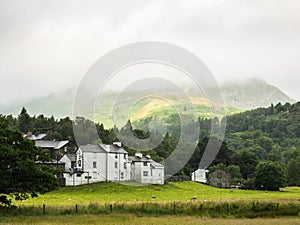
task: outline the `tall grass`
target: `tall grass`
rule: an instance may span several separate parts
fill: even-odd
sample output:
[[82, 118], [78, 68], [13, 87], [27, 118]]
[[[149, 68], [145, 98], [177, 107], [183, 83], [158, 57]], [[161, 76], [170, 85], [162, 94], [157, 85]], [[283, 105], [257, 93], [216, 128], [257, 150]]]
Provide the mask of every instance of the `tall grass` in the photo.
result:
[[166, 225], [164, 224], [181, 225], [183, 224], [188, 225], [204, 224], [207, 225], [230, 225], [234, 224], [239, 225], [270, 225], [279, 224], [292, 225], [299, 224], [299, 218], [291, 218], [287, 217], [283, 218], [270, 218], [242, 219], [235, 219], [211, 218], [192, 216], [180, 216], [172, 215], [155, 217], [153, 216], [145, 216], [141, 217], [130, 214], [124, 214], [104, 215], [75, 215], [53, 216], [29, 216], [9, 217], [5, 217], [0, 219], [0, 224], [10, 225], [15, 224], [21, 225], [25, 224], [54, 225], [62, 224], [65, 225], [91, 225], [89, 224], [98, 225], [115, 224], [132, 225], [155, 224]]
[[43, 209], [42, 205], [37, 207], [21, 206], [17, 208], [7, 209], [0, 209], [0, 216], [20, 216], [24, 215], [31, 216], [52, 215], [65, 215], [88, 214], [102, 215], [109, 214], [132, 214], [137, 216], [148, 215], [156, 216], [167, 215], [186, 215], [206, 217], [217, 218], [229, 218], [227, 217], [244, 218], [271, 217], [294, 216], [298, 216], [300, 212], [300, 200], [270, 201], [260, 200], [256, 201], [242, 200], [230, 201], [207, 201], [205, 202], [197, 200], [196, 201], [162, 202], [123, 202], [105, 203], [93, 202], [87, 205], [49, 206], [45, 205], [45, 209]]

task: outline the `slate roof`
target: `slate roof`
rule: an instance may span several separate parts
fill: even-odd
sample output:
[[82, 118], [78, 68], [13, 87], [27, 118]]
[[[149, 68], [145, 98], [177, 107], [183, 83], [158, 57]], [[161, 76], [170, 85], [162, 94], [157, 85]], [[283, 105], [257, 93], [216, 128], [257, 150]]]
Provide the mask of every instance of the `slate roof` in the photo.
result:
[[46, 135], [47, 134], [39, 134], [36, 136], [32, 134], [30, 135], [26, 134], [22, 136], [25, 137], [31, 140], [35, 140], [34, 141], [43, 139]]
[[150, 164], [151, 166], [155, 168], [162, 167], [163, 169], [164, 166], [163, 165], [159, 163], [154, 161], [154, 160], [151, 159]]
[[80, 145], [79, 147], [83, 152], [87, 152], [102, 153], [106, 153], [106, 151], [98, 144], [88, 144], [86, 145]]
[[69, 143], [69, 141], [50, 141], [42, 140], [38, 140], [34, 142], [37, 147], [48, 148], [52, 148], [56, 150], [60, 149]]
[[70, 161], [76, 161], [76, 157], [75, 154], [66, 154], [65, 153], [66, 157], [68, 157]]
[[39, 164], [51, 164], [49, 165], [58, 164], [63, 165], [66, 163], [62, 161], [56, 161], [58, 160], [51, 159], [51, 161], [44, 162], [40, 161], [37, 161], [34, 163]]
[[84, 152], [107, 153], [120, 153], [127, 154], [128, 152], [122, 148], [118, 148], [120, 147], [114, 145], [98, 144], [89, 144], [87, 145], [80, 145], [79, 148]]
[[127, 154], [128, 152], [121, 147], [121, 148], [115, 145], [111, 145], [101, 144], [99, 145], [106, 151], [110, 153], [122, 153]]
[[165, 167], [161, 164], [156, 162], [150, 158], [144, 157], [141, 158], [136, 156], [129, 156], [128, 158], [128, 162], [150, 162], [150, 166], [154, 168], [163, 167], [161, 168]]
[[144, 157], [141, 158], [136, 156], [129, 156], [128, 159], [129, 162], [150, 162], [151, 160], [151, 159]]

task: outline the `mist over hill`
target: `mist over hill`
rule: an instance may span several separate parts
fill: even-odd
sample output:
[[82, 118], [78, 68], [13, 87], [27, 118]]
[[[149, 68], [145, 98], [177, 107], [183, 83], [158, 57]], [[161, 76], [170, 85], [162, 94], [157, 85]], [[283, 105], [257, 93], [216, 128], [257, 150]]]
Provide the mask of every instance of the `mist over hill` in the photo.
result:
[[242, 82], [230, 82], [225, 84], [221, 88], [226, 104], [234, 106], [244, 110], [253, 109], [260, 107], [268, 107], [271, 103], [276, 104], [280, 102], [283, 104], [288, 102], [291, 103], [297, 102], [278, 88], [262, 80], [254, 79], [250, 79]]
[[[263, 80], [251, 79], [241, 82], [230, 82], [226, 83], [220, 87], [222, 93], [224, 97], [225, 106], [229, 114], [255, 108], [270, 106], [271, 103], [276, 104], [280, 102], [283, 104], [287, 102], [292, 103], [296, 101], [291, 98], [278, 88], [269, 84]], [[31, 115], [38, 115], [43, 114], [46, 116], [53, 116], [56, 118], [61, 118], [67, 116], [72, 117], [72, 110], [74, 98], [76, 91], [75, 89], [70, 89], [63, 92], [53, 94], [46, 97], [38, 98], [34, 99], [23, 104], [11, 103], [10, 106], [5, 105], [0, 107], [0, 114], [7, 114], [18, 115], [23, 105]], [[149, 103], [149, 101], [143, 101], [137, 104], [131, 114], [132, 119], [139, 119], [156, 114], [170, 114], [170, 106], [165, 105], [162, 101], [160, 101]], [[101, 100], [101, 108], [100, 112], [96, 110], [96, 119], [107, 124], [107, 120], [111, 120], [111, 111], [110, 111], [116, 95], [115, 93], [107, 93]], [[132, 101], [131, 100], [133, 96], [150, 94], [152, 90], [145, 85], [143, 89], [133, 90], [123, 93], [122, 94], [117, 104], [120, 109], [132, 106]], [[192, 101], [201, 112], [199, 116], [209, 117], [210, 107], [204, 95], [197, 95], [193, 96], [193, 90], [191, 89], [190, 94]], [[166, 87], [164, 91], [166, 100], [173, 95], [173, 100], [181, 101], [179, 94], [172, 90], [171, 87]], [[215, 105], [214, 100], [214, 96], [217, 90], [211, 88], [206, 95], [210, 97], [211, 105]], [[156, 91], [163, 87], [157, 84]], [[160, 106], [159, 102], [163, 104]]]

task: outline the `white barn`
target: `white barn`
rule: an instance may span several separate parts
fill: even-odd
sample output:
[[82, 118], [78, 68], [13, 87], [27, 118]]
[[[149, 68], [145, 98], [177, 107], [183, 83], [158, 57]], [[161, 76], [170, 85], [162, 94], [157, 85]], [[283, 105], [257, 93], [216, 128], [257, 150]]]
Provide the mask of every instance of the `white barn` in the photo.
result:
[[66, 182], [66, 186], [73, 186], [91, 183], [106, 181], [126, 182], [130, 181], [145, 184], [164, 184], [164, 166], [152, 160], [149, 156], [143, 157], [141, 153], [138, 153], [134, 156], [128, 156], [128, 152], [121, 147], [121, 143], [117, 142], [112, 145], [99, 144], [93, 145], [83, 145], [78, 148], [73, 158], [69, 155], [63, 156], [60, 161], [65, 162], [65, 172], [62, 174]]

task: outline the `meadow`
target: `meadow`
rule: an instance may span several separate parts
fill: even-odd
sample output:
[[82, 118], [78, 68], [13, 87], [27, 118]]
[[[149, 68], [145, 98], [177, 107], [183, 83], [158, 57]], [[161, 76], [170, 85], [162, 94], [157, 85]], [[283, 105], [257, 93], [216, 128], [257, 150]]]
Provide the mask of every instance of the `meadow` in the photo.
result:
[[209, 201], [218, 202], [238, 201], [243, 200], [251, 201], [255, 200], [292, 201], [300, 201], [300, 187], [292, 187], [284, 188], [279, 192], [272, 192], [252, 190], [226, 189], [215, 188], [210, 186], [188, 181], [185, 182], [170, 182], [164, 185], [160, 185], [136, 186], [125, 184], [106, 182], [73, 187], [63, 187], [35, 198], [20, 202], [13, 202], [18, 206], [41, 206], [42, 204], [46, 204], [50, 206], [69, 206], [77, 204], [82, 205], [87, 205], [91, 203], [97, 203], [101, 204], [112, 203], [120, 203], [124, 202], [128, 203], [137, 202], [190, 202], [193, 197], [197, 197], [192, 201], [205, 202]]
[[[72, 216], [80, 221], [82, 217], [87, 217], [87, 220], [98, 220], [95, 218], [105, 218], [112, 223], [118, 224], [118, 221], [110, 220], [120, 218], [125, 215], [127, 219], [132, 217], [134, 221], [147, 222], [150, 217], [152, 222], [164, 224], [170, 221], [169, 216], [179, 218], [178, 221], [184, 221], [183, 217], [192, 216], [195, 223], [202, 224], [207, 224], [204, 218], [235, 219], [249, 219], [262, 218], [266, 219], [275, 218], [287, 218], [300, 219], [300, 187], [294, 187], [284, 188], [279, 192], [271, 192], [251, 190], [225, 189], [221, 189], [193, 182], [187, 181], [185, 182], [170, 182], [164, 185], [135, 186], [116, 183], [101, 183], [72, 187], [64, 187], [32, 199], [13, 202], [16, 208], [0, 210], [1, 221], [6, 224], [26, 224], [35, 223], [40, 217], [43, 222], [39, 224], [52, 224], [51, 220], [55, 218], [62, 223], [68, 224], [68, 221], [63, 222], [68, 216]], [[187, 224], [183, 222], [177, 224]], [[27, 218], [22, 220], [23, 216]]]

